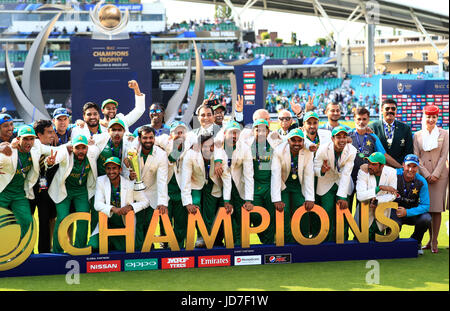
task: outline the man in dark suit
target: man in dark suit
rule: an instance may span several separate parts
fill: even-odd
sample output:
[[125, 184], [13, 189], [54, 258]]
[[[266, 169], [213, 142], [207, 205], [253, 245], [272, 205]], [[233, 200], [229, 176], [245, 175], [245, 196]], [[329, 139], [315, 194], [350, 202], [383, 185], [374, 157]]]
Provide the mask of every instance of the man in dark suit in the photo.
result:
[[401, 168], [405, 155], [413, 153], [413, 140], [411, 128], [406, 124], [400, 121], [396, 120], [397, 104], [393, 99], [386, 99], [382, 105], [382, 110], [383, 120], [378, 120], [369, 125], [369, 126], [378, 137], [386, 151], [393, 159], [389, 164], [397, 168]]

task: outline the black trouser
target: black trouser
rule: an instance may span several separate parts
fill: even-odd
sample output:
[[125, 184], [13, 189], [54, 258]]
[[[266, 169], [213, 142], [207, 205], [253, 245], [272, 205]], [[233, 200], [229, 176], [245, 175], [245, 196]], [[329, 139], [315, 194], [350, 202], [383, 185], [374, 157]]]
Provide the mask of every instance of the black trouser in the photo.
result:
[[35, 200], [29, 200], [31, 212], [32, 216], [34, 214], [36, 206], [38, 210], [39, 226], [39, 232], [38, 249], [39, 253], [51, 253], [51, 238], [50, 221], [56, 217], [56, 208], [55, 204], [49, 196], [47, 190], [44, 190], [40, 192], [35, 191]]
[[391, 219], [398, 223], [401, 231], [402, 225], [411, 225], [415, 227], [413, 233], [410, 237], [418, 241], [419, 246], [420, 246], [424, 235], [426, 231], [430, 228], [431, 224], [431, 216], [428, 212], [414, 216], [407, 217], [403, 217], [399, 218], [396, 214], [396, 210], [391, 208]]

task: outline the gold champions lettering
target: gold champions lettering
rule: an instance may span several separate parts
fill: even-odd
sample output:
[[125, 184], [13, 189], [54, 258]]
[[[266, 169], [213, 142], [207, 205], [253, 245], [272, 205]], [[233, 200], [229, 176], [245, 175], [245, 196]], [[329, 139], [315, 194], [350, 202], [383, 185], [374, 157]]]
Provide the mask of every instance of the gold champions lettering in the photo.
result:
[[129, 55], [129, 51], [94, 51], [92, 55], [94, 56], [92, 57], [97, 57], [101, 63], [109, 63], [113, 62], [120, 63], [123, 61], [124, 57], [128, 57]]
[[[210, 233], [207, 229], [200, 213], [189, 214], [186, 239], [186, 250], [193, 250], [195, 246], [195, 232], [197, 227], [203, 237], [207, 248], [213, 248], [216, 237], [221, 226], [223, 226], [225, 244], [226, 248], [234, 248], [231, 215], [227, 214], [225, 208], [220, 208]], [[132, 211], [126, 214], [124, 228], [108, 228], [108, 215], [99, 212], [99, 254], [108, 254], [108, 237], [115, 236], [124, 236], [126, 243], [126, 253], [135, 253], [135, 215]], [[155, 210], [145, 237], [141, 252], [150, 252], [153, 243], [167, 242], [172, 251], [180, 250], [171, 222], [167, 214], [160, 214], [159, 210]], [[369, 204], [361, 203], [361, 221], [359, 227], [348, 208], [343, 210], [336, 206], [336, 244], [344, 244], [344, 223], [347, 222], [355, 237], [361, 243], [369, 243]], [[327, 212], [320, 205], [315, 205], [311, 211], [319, 216], [321, 223], [320, 233], [311, 238], [303, 236], [300, 229], [300, 220], [307, 212], [303, 206], [299, 207], [292, 216], [290, 227], [293, 237], [301, 245], [316, 245], [322, 243], [326, 238], [330, 229], [330, 224]], [[250, 234], [262, 232], [268, 228], [270, 221], [270, 214], [264, 207], [254, 206], [253, 210], [249, 211], [242, 209], [241, 230], [241, 248], [250, 248]], [[71, 255], [89, 255], [93, 252], [91, 246], [80, 248], [74, 247], [67, 238], [69, 227], [75, 222], [80, 220], [91, 221], [90, 213], [77, 212], [69, 215], [61, 222], [58, 232], [58, 238], [62, 248]], [[399, 204], [393, 202], [379, 204], [375, 211], [375, 219], [390, 228], [390, 233], [386, 235], [375, 235], [375, 242], [391, 242], [399, 237], [399, 227], [397, 223], [384, 215], [385, 210], [390, 208], [397, 209]], [[284, 246], [284, 212], [276, 212], [275, 222], [276, 232], [275, 236], [276, 246]], [[263, 221], [257, 226], [250, 226], [250, 213], [258, 213]], [[157, 235], [157, 226], [161, 219], [166, 235]]]

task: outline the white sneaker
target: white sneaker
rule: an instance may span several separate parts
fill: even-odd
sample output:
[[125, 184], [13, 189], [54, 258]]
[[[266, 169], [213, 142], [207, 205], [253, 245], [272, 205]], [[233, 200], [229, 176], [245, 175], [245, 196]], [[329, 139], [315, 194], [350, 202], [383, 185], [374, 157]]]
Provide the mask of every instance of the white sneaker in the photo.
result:
[[206, 246], [206, 245], [203, 238], [202, 237], [198, 237], [196, 242], [195, 245], [196, 248], [205, 248]]
[[422, 249], [419, 249], [418, 251], [418, 255], [423, 255], [424, 253]]

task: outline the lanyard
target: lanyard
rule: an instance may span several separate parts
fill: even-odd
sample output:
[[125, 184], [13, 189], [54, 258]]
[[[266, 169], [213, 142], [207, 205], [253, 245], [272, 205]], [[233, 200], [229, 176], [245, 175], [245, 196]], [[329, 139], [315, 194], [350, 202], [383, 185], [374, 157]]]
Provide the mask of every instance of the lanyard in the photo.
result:
[[366, 144], [368, 136], [367, 133], [365, 135], [364, 133], [364, 137], [362, 145], [361, 144], [359, 138], [359, 134], [355, 131], [356, 140], [358, 145], [358, 150], [361, 154], [364, 150], [363, 148]]
[[84, 158], [81, 164], [82, 164], [82, 170], [80, 174], [79, 181], [79, 185], [82, 185], [82, 180], [84, 176], [86, 166], [85, 163], [87, 159], [85, 158]]
[[[210, 166], [210, 161], [208, 160], [209, 161], [205, 161], [205, 170], [206, 183], [208, 183], [210, 170], [211, 164]], [[207, 163], [209, 164], [206, 165], [206, 163]]]
[[119, 184], [117, 188], [115, 188], [111, 183], [111, 189], [113, 197], [112, 205], [113, 205], [118, 208], [120, 208], [120, 181]]
[[[113, 156], [117, 156], [115, 155], [115, 150], [114, 145], [112, 141], [112, 138], [111, 140], [110, 138], [109, 143], [111, 150]], [[117, 157], [121, 160], [122, 160], [122, 141], [119, 146], [118, 154]]]
[[21, 172], [24, 178], [25, 180], [26, 178], [26, 173], [22, 163], [19, 154], [18, 156], [18, 163], [20, 167]]
[[296, 162], [296, 159], [291, 157], [291, 170], [292, 178], [295, 179], [297, 178], [298, 170], [298, 158]]
[[338, 173], [340, 173], [340, 169], [339, 162], [338, 164], [341, 154], [340, 152], [337, 156], [337, 154], [335, 151], [335, 157], [334, 161], [336, 169], [337, 169]]
[[403, 184], [403, 196], [404, 198], [408, 198], [410, 195], [411, 189], [414, 189], [415, 181], [414, 183], [415, 179], [412, 181], [410, 186], [408, 190], [406, 184], [407, 184], [406, 180], [405, 180], [403, 175], [402, 174]]
[[[61, 135], [57, 134], [58, 135], [59, 145], [60, 145], [64, 144], [68, 142], [68, 130], [65, 130], [67, 131], [63, 134], [65, 135]], [[63, 137], [64, 139], [61, 138]]]
[[95, 134], [101, 134], [102, 133], [100, 123], [98, 126], [98, 129], [96, 133], [94, 133], [89, 130], [91, 135], [91, 137]]

